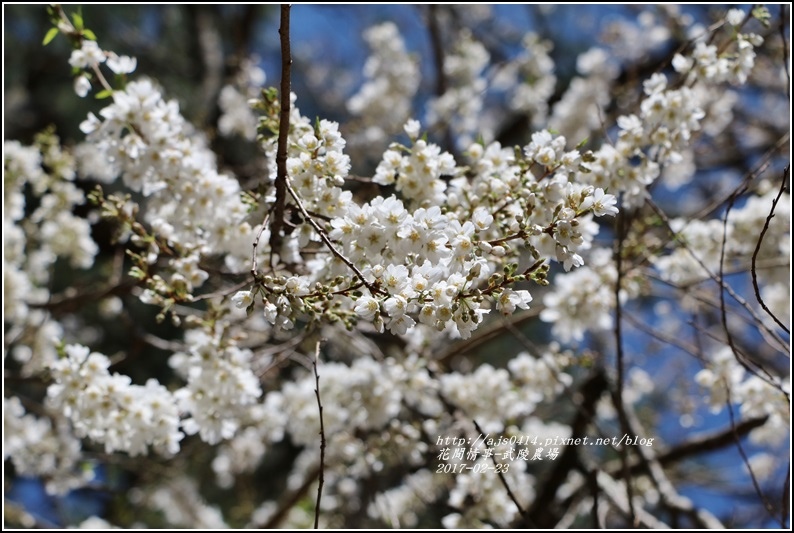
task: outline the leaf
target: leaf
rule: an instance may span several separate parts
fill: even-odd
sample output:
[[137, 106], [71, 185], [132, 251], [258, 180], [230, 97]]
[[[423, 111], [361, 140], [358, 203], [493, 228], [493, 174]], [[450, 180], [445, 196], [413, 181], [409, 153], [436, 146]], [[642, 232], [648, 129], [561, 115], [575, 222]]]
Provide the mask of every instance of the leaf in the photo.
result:
[[59, 31], [57, 27], [54, 27], [49, 29], [44, 38], [42, 43], [44, 47], [45, 46], [47, 45], [58, 35]]
[[98, 41], [96, 36], [92, 30], [86, 28], [86, 29], [82, 30], [82, 34], [86, 39], [94, 41]]
[[113, 92], [112, 90], [108, 90], [106, 89], [96, 94], [95, 98], [98, 99], [105, 99], [111, 96], [112, 96]]
[[72, 18], [74, 25], [77, 30], [82, 30], [84, 26], [82, 15], [78, 13], [72, 13]]
[[756, 6], [752, 11], [752, 16], [760, 22], [766, 27], [770, 27], [769, 19], [772, 17], [768, 10], [765, 6]]

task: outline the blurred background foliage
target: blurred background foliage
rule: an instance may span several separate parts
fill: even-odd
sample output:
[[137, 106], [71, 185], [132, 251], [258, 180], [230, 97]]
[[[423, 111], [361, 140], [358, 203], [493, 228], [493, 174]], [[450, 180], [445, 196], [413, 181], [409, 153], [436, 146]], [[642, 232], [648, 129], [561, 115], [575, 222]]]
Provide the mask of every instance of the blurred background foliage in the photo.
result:
[[[278, 5], [138, 5], [85, 5], [82, 10], [85, 23], [97, 35], [101, 48], [138, 57], [136, 76], [150, 76], [165, 88], [166, 97], [176, 99], [184, 116], [208, 135], [222, 168], [234, 172], [245, 184], [255, 179], [257, 149], [251, 142], [217, 137], [218, 93], [235, 76], [243, 59], [256, 54], [268, 77], [266, 85], [279, 85]], [[422, 84], [415, 101], [419, 110], [434, 94], [437, 76], [427, 23], [430, 5], [331, 6], [294, 5], [292, 12], [293, 88], [303, 115], [340, 121], [343, 132], [349, 116], [344, 103], [363, 81], [361, 72], [368, 53], [362, 37], [363, 29], [386, 20], [397, 23], [409, 48], [421, 60]], [[35, 134], [52, 125], [66, 146], [72, 146], [82, 139], [78, 126], [90, 111], [98, 112], [105, 104], [92, 98], [77, 99], [72, 86], [68, 43], [61, 36], [44, 48], [41, 41], [50, 25], [44, 5], [4, 5], [4, 138], [31, 144]], [[494, 6], [487, 12], [474, 6], [437, 5], [447, 23], [441, 36], [447, 47], [459, 29], [468, 28], [488, 48], [492, 62], [504, 61], [517, 55], [523, 35], [531, 30], [553, 43], [551, 55], [556, 65], [557, 86], [550, 105], [560, 100], [576, 70], [576, 57], [600, 41], [621, 38], [608, 32], [611, 21], [635, 17], [644, 6], [587, 4], [578, 6]], [[139, 303], [126, 284], [113, 293], [125, 300], [125, 320], [104, 320], [90, 298], [76, 303], [83, 308], [67, 334], [84, 336], [87, 325], [104, 330], [96, 349], [109, 354], [124, 352], [128, 355], [118, 368], [139, 383], [152, 375], [168, 375], [168, 345], [157, 349], [145, 340], [147, 331], [167, 340], [176, 338], [180, 331], [154, 321], [154, 310]], [[123, 496], [112, 496], [107, 487], [128, 487], [162, 472], [157, 460], [151, 457], [135, 468], [123, 462], [107, 464], [98, 478], [106, 488], [82, 491], [66, 500], [45, 499], [33, 481], [16, 479], [7, 470], [3, 485], [20, 501], [35, 502], [42, 525], [61, 526], [68, 517], [67, 509], [106, 516], [113, 523], [128, 527], [141, 520], [153, 527], [169, 525], [160, 517], [131, 514]], [[251, 476], [241, 476], [233, 491], [217, 489], [211, 467], [212, 449], [191, 437], [183, 443], [203, 496], [231, 511], [225, 517], [230, 525], [241, 526], [263, 499], [278, 499], [286, 490], [286, 476], [297, 451], [286, 441], [269, 451], [263, 464]], [[753, 114], [753, 106], [763, 106], [768, 95], [765, 86], [743, 88], [744, 104], [737, 107], [738, 126], [752, 131], [757, 142], [741, 142], [738, 128], [734, 146], [701, 147], [701, 155], [712, 163], [685, 193], [703, 200], [731, 188], [783, 132], [787, 124], [765, 122]], [[611, 108], [605, 110], [605, 122], [623, 112], [619, 102], [636, 101], [639, 80], [645, 79], [685, 43], [686, 35], [671, 22], [671, 37], [663, 46], [623, 61]], [[64, 266], [55, 281], [60, 288], [77, 287], [91, 296], [94, 279], [104, 279], [124, 260], [120, 248], [110, 242], [111, 229], [101, 223], [94, 226], [94, 236], [103, 251], [92, 272], [77, 273]], [[472, 349], [469, 365], [486, 359], [497, 367], [522, 347], [511, 335], [499, 335]], [[526, 117], [502, 112], [503, 120], [496, 132], [503, 145], [525, 145], [533, 131]], [[723, 4], [681, 8], [706, 26], [725, 12]], [[517, 325], [525, 336], [542, 344], [551, 340], [546, 326], [536, 321]], [[680, 192], [661, 192], [660, 203], [673, 214], [684, 207]], [[735, 526], [764, 525], [764, 518], [737, 515]], [[381, 153], [374, 153], [370, 160], [353, 171], [365, 174], [372, 171]], [[634, 338], [647, 357], [664, 348]], [[721, 504], [726, 508], [756, 495], [735, 494]], [[437, 524], [446, 510], [436, 509], [440, 516], [426, 516], [419, 526]], [[649, 416], [662, 413], [669, 398], [655, 398], [660, 402]], [[498, 95], [486, 103], [486, 108], [506, 107]], [[358, 526], [371, 525], [363, 515], [350, 523]], [[315, 495], [306, 493], [306, 508], [312, 510]], [[75, 309], [54, 307], [52, 313], [70, 314]], [[782, 44], [771, 38], [770, 49], [782, 48]], [[79, 8], [66, 5], [67, 13]]]

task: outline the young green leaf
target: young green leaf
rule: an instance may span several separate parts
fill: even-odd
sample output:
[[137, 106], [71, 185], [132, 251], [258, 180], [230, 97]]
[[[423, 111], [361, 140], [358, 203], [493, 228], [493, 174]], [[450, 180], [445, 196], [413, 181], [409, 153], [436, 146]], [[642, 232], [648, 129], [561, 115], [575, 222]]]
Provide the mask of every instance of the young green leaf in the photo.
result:
[[45, 36], [43, 40], [43, 46], [47, 45], [57, 36], [59, 32], [58, 28], [54, 27], [49, 29]]
[[74, 25], [77, 30], [82, 30], [84, 26], [83, 18], [82, 18], [81, 14], [77, 13], [73, 13], [72, 18]]

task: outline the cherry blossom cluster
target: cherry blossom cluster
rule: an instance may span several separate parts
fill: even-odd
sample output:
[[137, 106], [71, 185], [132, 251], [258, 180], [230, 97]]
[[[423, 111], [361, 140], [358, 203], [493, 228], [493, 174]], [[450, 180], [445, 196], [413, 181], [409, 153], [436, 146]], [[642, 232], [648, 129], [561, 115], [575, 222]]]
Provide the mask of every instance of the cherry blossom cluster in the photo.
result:
[[183, 416], [181, 423], [183, 429], [188, 435], [199, 433], [203, 441], [213, 444], [233, 437], [240, 426], [240, 417], [248, 419], [248, 412], [262, 394], [259, 381], [252, 371], [250, 363], [252, 356], [251, 350], [242, 349], [232, 344], [224, 344], [217, 334], [212, 335], [197, 328], [186, 333], [187, 353], [178, 352], [171, 356], [169, 363], [186, 382], [186, 386], [173, 394]]
[[68, 345], [63, 348], [65, 356], [50, 365], [50, 371], [55, 383], [48, 388], [48, 402], [52, 408], [63, 413], [70, 421], [76, 436], [104, 444], [105, 452], [124, 451], [133, 456], [146, 453], [150, 446], [163, 455], [175, 455], [179, 450], [179, 443], [184, 436], [180, 428], [180, 413], [174, 395], [155, 379], [151, 379], [143, 386], [132, 384], [129, 376], [109, 372], [110, 361], [106, 356], [79, 345]]
[[751, 432], [750, 436], [756, 443], [780, 443], [788, 433], [788, 426], [790, 418], [790, 379], [787, 375], [782, 381], [758, 371], [753, 361], [747, 361], [741, 358], [728, 346], [722, 346], [716, 350], [704, 369], [696, 374], [695, 379], [698, 384], [709, 392], [709, 404], [712, 412], [717, 413], [726, 408], [732, 409], [738, 405], [738, 412], [744, 417], [768, 416], [767, 423]]
[[[90, 220], [73, 214], [74, 207], [83, 205], [86, 200], [82, 190], [75, 185], [75, 160], [69, 153], [61, 148], [59, 140], [50, 130], [38, 135], [34, 146], [25, 147], [14, 141], [4, 142], [4, 246], [3, 265], [4, 287], [4, 318], [11, 328], [6, 330], [6, 338], [15, 340], [10, 353], [21, 366], [22, 376], [35, 376], [57, 358], [57, 344], [64, 335], [64, 327], [41, 308], [50, 298], [49, 286], [53, 275], [53, 265], [59, 258], [75, 268], [86, 269], [92, 266], [98, 248], [91, 236]], [[32, 200], [33, 209], [26, 203]]]
[[463, 145], [471, 143], [482, 129], [482, 125], [479, 120], [483, 106], [483, 95], [487, 86], [483, 73], [490, 60], [490, 55], [484, 46], [467, 31], [462, 31], [451, 53], [444, 58], [443, 71], [447, 86], [445, 91], [429, 104], [428, 122], [432, 126], [440, 125], [450, 128]]
[[[755, 248], [758, 233], [764, 225], [777, 191], [771, 190], [762, 195], [749, 197], [743, 206], [735, 208], [728, 213], [726, 221], [715, 219], [703, 221], [678, 218], [672, 220], [671, 225], [682, 245], [676, 248], [669, 254], [654, 258], [654, 265], [665, 279], [681, 284], [688, 284], [715, 277], [720, 269], [720, 260], [730, 271], [749, 267]], [[763, 263], [789, 253], [790, 247], [790, 229], [787, 221], [790, 216], [789, 194], [784, 193], [778, 206], [776, 217], [771, 220], [756, 259]], [[788, 285], [788, 264], [781, 264], [774, 268], [765, 268], [766, 290], [772, 292]], [[782, 320], [786, 320], [790, 312], [783, 306], [775, 305]]]
[[250, 141], [255, 139], [257, 131], [257, 118], [248, 102], [257, 96], [258, 89], [263, 86], [266, 80], [265, 72], [257, 64], [259, 58], [253, 57], [243, 60], [233, 84], [226, 85], [221, 89], [218, 99], [218, 104], [221, 111], [221, 115], [218, 120], [218, 129], [220, 134], [226, 136], [238, 135]]
[[523, 50], [514, 61], [509, 64], [510, 70], [500, 75], [519, 78], [510, 82], [515, 85], [510, 96], [509, 104], [511, 108], [529, 114], [532, 126], [541, 127], [546, 123], [548, 112], [548, 103], [554, 92], [557, 80], [554, 71], [554, 63], [549, 54], [551, 50], [551, 43], [543, 40], [535, 33], [529, 33], [522, 40]]
[[410, 118], [413, 107], [413, 99], [419, 87], [420, 76], [417, 61], [408, 54], [405, 44], [396, 25], [390, 21], [366, 29], [363, 36], [371, 51], [363, 69], [364, 82], [360, 88], [347, 102], [347, 109], [362, 122], [355, 127], [360, 131], [351, 138], [351, 144], [357, 145], [365, 140], [368, 145], [385, 145], [390, 137], [399, 132], [405, 121]]
[[94, 476], [90, 470], [80, 472], [79, 464], [82, 458], [80, 441], [72, 433], [63, 419], [54, 420], [27, 413], [18, 397], [3, 398], [4, 461], [10, 458], [18, 474], [32, 477], [37, 476], [48, 480], [46, 486], [49, 493], [64, 494], [75, 488], [79, 488]]
[[[486, 148], [476, 143], [468, 150], [474, 166], [469, 176], [457, 165], [452, 155], [419, 137], [420, 123], [412, 120], [404, 126], [412, 146], [393, 144], [385, 153], [372, 181], [395, 187], [410, 208], [395, 196], [377, 197], [361, 206], [342, 188], [351, 166], [336, 123], [320, 120], [314, 127], [293, 107], [287, 168], [295, 195], [288, 203], [305, 215], [331, 218], [327, 226], [330, 249], [305, 261], [314, 273], [307, 276], [267, 276], [251, 290], [237, 292], [232, 301], [239, 307], [250, 308], [261, 293], [269, 323], [288, 329], [305, 316], [311, 319], [329, 310], [342, 321], [355, 317], [373, 321], [378, 329], [403, 335], [418, 322], [468, 338], [488, 311], [482, 304], [484, 297], [492, 297], [500, 311], [511, 314], [517, 307], [526, 309], [532, 297], [526, 289], [514, 290], [507, 285], [531, 279], [545, 281], [542, 256], [548, 256], [570, 268], [584, 264], [578, 251], [588, 248], [598, 228], [591, 217], [617, 214], [616, 198], [600, 189], [576, 184], [583, 158], [577, 150], [565, 151], [566, 139], [539, 131], [520, 157], [496, 144]], [[319, 241], [316, 224], [305, 219], [281, 246], [281, 260], [298, 263], [299, 251], [312, 241]], [[536, 262], [517, 273], [518, 262], [500, 274], [496, 269], [509, 258], [520, 259], [520, 250], [529, 246]], [[275, 155], [275, 139], [264, 141], [266, 154]], [[273, 114], [277, 109], [262, 102], [262, 108]], [[272, 164], [269, 177], [276, 182], [276, 167]], [[330, 289], [323, 293], [321, 287], [330, 283]], [[449, 205], [445, 213], [439, 205]], [[335, 302], [330, 310], [328, 299]]]

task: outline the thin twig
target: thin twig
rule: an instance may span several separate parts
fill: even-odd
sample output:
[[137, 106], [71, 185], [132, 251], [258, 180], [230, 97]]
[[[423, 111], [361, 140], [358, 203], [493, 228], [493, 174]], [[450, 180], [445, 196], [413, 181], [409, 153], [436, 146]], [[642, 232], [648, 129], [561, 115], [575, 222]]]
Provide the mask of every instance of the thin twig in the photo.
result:
[[[54, 6], [63, 22], [70, 28], [70, 33], [78, 38], [81, 45], [84, 39], [83, 33], [77, 30], [60, 5], [54, 3]], [[102, 73], [97, 62], [92, 62], [91, 67], [96, 75], [98, 80], [104, 89], [113, 93], [113, 89]]]
[[269, 221], [269, 213], [267, 213], [261, 226], [253, 243], [252, 261], [252, 265], [251, 272], [256, 280], [258, 267], [257, 258], [257, 251], [260, 239], [262, 234], [264, 230], [267, 226]]
[[[640, 464], [644, 465], [658, 491], [664, 503], [667, 507], [684, 513], [692, 519], [699, 528], [712, 529], [720, 529], [724, 527], [716, 517], [706, 510], [695, 507], [691, 501], [677, 492], [657, 459], [649, 448], [645, 446], [635, 446]], [[630, 408], [626, 410], [627, 420], [630, 425], [631, 434], [642, 438], [644, 433], [642, 425], [635, 412]]]
[[222, 289], [209, 293], [207, 293], [196, 296], [193, 297], [193, 302], [202, 300], [211, 299], [217, 297], [224, 297], [229, 295], [235, 293], [251, 283], [253, 281], [249, 278], [230, 287], [226, 287]]
[[[644, 274], [650, 279], [680, 291], [686, 292], [688, 297], [697, 302], [711, 307], [716, 310], [719, 310], [719, 302], [715, 300], [711, 300], [705, 295], [690, 289], [697, 283], [685, 284], [677, 284], [662, 278], [650, 271], [648, 271]], [[747, 316], [743, 314], [739, 313], [739, 309], [728, 308], [732, 313], [733, 317], [743, 321], [748, 325], [757, 327], [760, 319], [757, 315]], [[768, 343], [772, 346], [776, 343], [779, 350], [785, 353], [789, 353], [789, 343], [778, 337], [768, 339]], [[761, 335], [768, 333], [768, 330], [761, 330]]]
[[[753, 170], [743, 179], [743, 183], [749, 188], [749, 184], [764, 172], [772, 164], [772, 160], [779, 150], [789, 142], [791, 134], [787, 132], [779, 138], [777, 142], [764, 153], [758, 161]], [[690, 220], [703, 219], [715, 213], [735, 192], [731, 191], [725, 197], [721, 197], [706, 206], [691, 216]]]
[[320, 396], [319, 375], [317, 369], [317, 362], [319, 357], [321, 344], [322, 340], [318, 340], [316, 344], [315, 355], [312, 363], [315, 377], [315, 382], [316, 386], [315, 391], [319, 411], [320, 431], [320, 454], [319, 479], [315, 511], [314, 528], [319, 530], [319, 520], [321, 499], [324, 482], [325, 451], [326, 447], [326, 442], [323, 417], [323, 409]]
[[[442, 36], [438, 21], [439, 6], [434, 4], [429, 4], [427, 12], [427, 24], [433, 55], [434, 66], [436, 71], [436, 79], [435, 94], [437, 98], [442, 97], [447, 91], [448, 87], [448, 83], [444, 66], [445, 61]], [[448, 121], [444, 120], [442, 126], [443, 130], [442, 133], [445, 150], [451, 152], [456, 156], [454, 143]]]
[[632, 314], [627, 314], [624, 319], [638, 330], [663, 343], [674, 347], [700, 360], [696, 346], [690, 345], [677, 336], [667, 334], [648, 325]]
[[784, 524], [788, 523], [789, 513], [790, 480], [791, 472], [791, 464], [789, 460], [786, 475], [783, 485], [783, 489], [781, 492], [781, 514], [780, 523]]
[[[497, 467], [495, 470], [510, 499], [517, 508], [524, 519], [529, 520], [528, 514], [526, 510], [518, 501], [515, 495], [512, 491], [506, 479], [502, 470]], [[481, 436], [485, 434], [475, 419], [472, 419], [473, 424]], [[491, 455], [491, 459], [495, 467], [497, 466], [495, 454]]]
[[340, 252], [336, 248], [325, 232], [308, 212], [297, 194], [291, 186], [288, 180], [284, 180], [284, 186], [296, 204], [305, 220], [313, 227], [332, 254], [342, 261], [347, 267], [351, 269], [367, 288], [373, 296], [383, 292], [376, 284], [369, 282], [360, 270], [346, 257]]
[[635, 509], [629, 500], [628, 503], [623, 500], [623, 493], [619, 489], [619, 482], [603, 471], [596, 472], [596, 480], [598, 486], [609, 501], [613, 504], [614, 508], [631, 518], [634, 528], [661, 529], [669, 529], [669, 526], [646, 511], [643, 508]]
[[503, 317], [501, 321], [491, 323], [486, 326], [481, 327], [474, 331], [472, 337], [463, 342], [447, 343], [445, 348], [441, 349], [438, 354], [431, 358], [440, 363], [454, 356], [459, 356], [472, 351], [484, 344], [499, 337], [507, 328], [507, 324], [515, 326], [538, 317], [543, 308], [542, 304], [520, 313], [516, 313], [507, 317]]
[[272, 208], [273, 216], [270, 238], [271, 254], [280, 251], [282, 240], [281, 232], [284, 221], [284, 211], [286, 199], [286, 183], [288, 178], [287, 167], [287, 148], [290, 123], [291, 92], [290, 71], [292, 62], [290, 47], [290, 4], [281, 4], [281, 25], [279, 29], [281, 44], [281, 59], [282, 65], [280, 95], [280, 116], [276, 158], [277, 174], [275, 183], [276, 193], [275, 203]]
[[724, 269], [725, 255], [728, 237], [727, 234], [729, 215], [738, 197], [745, 192], [746, 188], [743, 186], [736, 189], [729, 199], [723, 218], [723, 231], [720, 248], [720, 252], [718, 276], [720, 307], [720, 317], [722, 326], [726, 336], [727, 343], [731, 350], [737, 362], [748, 371], [752, 372], [749, 364], [744, 356], [739, 353], [734, 341], [727, 322], [727, 312], [725, 302], [725, 292], [722, 288], [725, 286]]
[[593, 469], [587, 474], [588, 486], [592, 494], [592, 498], [593, 502], [591, 510], [591, 516], [594, 524], [594, 528], [603, 529], [605, 528], [599, 517], [599, 499], [600, 489], [598, 485], [597, 478], [598, 469]]
[[788, 43], [786, 38], [785, 23], [788, 18], [785, 14], [785, 4], [781, 4], [779, 7], [780, 11], [780, 19], [779, 30], [783, 46], [783, 64], [788, 82], [786, 86], [787, 94], [789, 101], [791, 98], [791, 75], [788, 62]]
[[[748, 302], [733, 290], [731, 286], [726, 284], [715, 275], [705, 264], [698, 255], [693, 252], [689, 246], [684, 243], [679, 243], [681, 247], [685, 250], [706, 274], [708, 278], [716, 282], [724, 290], [753, 317], [760, 329], [764, 329], [769, 335], [777, 340], [781, 345], [788, 346], [788, 343], [782, 339], [778, 333], [772, 330], [765, 325], [759, 316]], [[671, 234], [676, 235], [676, 233], [671, 226], [671, 222], [664, 211], [655, 204], [650, 198], [646, 198], [646, 202], [656, 214], [660, 217], [667, 227]]]
[[[614, 398], [615, 406], [617, 410], [622, 431], [625, 435], [629, 434], [629, 426], [623, 401], [623, 392], [625, 381], [625, 367], [622, 337], [622, 309], [620, 297], [622, 278], [622, 250], [627, 228], [625, 219], [626, 215], [622, 213], [616, 218], [616, 248], [615, 252], [616, 280], [614, 289], [615, 305], [615, 328], [614, 328], [616, 347], [617, 389]], [[628, 510], [634, 528], [639, 526], [638, 519], [633, 500], [633, 488], [629, 474], [628, 453], [628, 447], [623, 445], [619, 451], [623, 467], [627, 493]]]
[[260, 529], [274, 529], [282, 522], [288, 513], [303, 497], [318, 475], [317, 469], [315, 469], [307, 473], [302, 485], [292, 492], [285, 495], [273, 514], [264, 525]]
[[[764, 508], [772, 519], [775, 520], [774, 509], [762, 491], [745, 452], [738, 435], [735, 430], [735, 419], [732, 402], [730, 395], [730, 389], [726, 381], [727, 396], [726, 403], [728, 411], [733, 437], [737, 448], [749, 474], [754, 488], [761, 501]], [[781, 527], [785, 527], [785, 523], [781, 523]]]
[[753, 286], [756, 298], [762, 308], [786, 333], [790, 333], [789, 329], [766, 305], [761, 296], [757, 278], [757, 271], [756, 267], [757, 257], [760, 251], [763, 240], [772, 219], [775, 215], [776, 207], [782, 195], [785, 190], [790, 171], [790, 165], [785, 168], [779, 192], [775, 199], [773, 200], [771, 209], [766, 219], [762, 230], [759, 236], [751, 261], [751, 273]]

